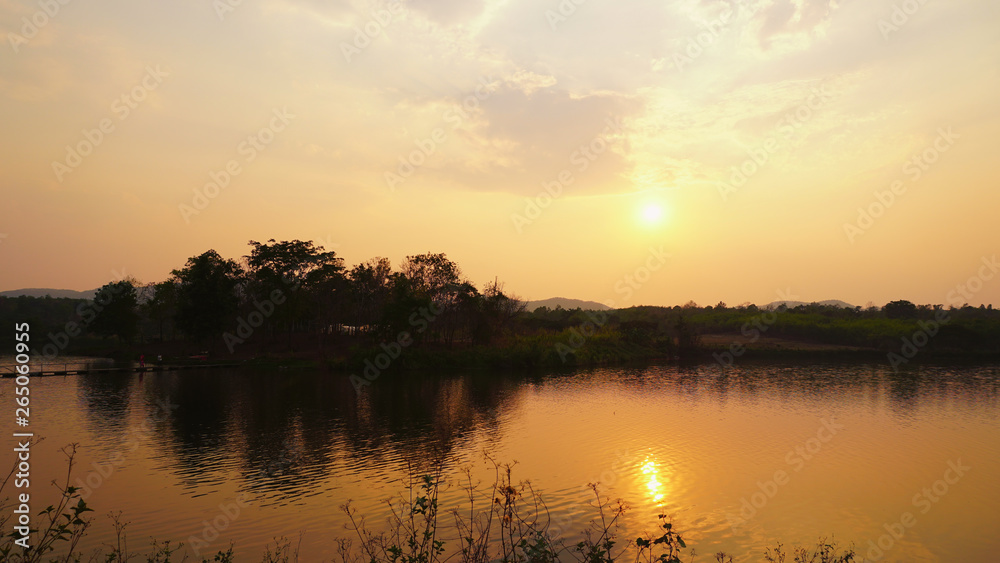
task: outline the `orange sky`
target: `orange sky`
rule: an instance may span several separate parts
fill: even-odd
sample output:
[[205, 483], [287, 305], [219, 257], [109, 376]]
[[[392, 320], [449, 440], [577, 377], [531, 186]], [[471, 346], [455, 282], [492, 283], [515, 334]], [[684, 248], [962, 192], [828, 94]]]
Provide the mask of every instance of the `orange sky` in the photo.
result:
[[[926, 1], [680, 0], [649, 2], [486, 0], [384, 2], [297, 0], [67, 3], [0, 0], [0, 26], [7, 40], [0, 61], [2, 196], [0, 223], [0, 290], [28, 287], [94, 289], [123, 271], [145, 282], [160, 281], [188, 258], [212, 247], [229, 258], [244, 255], [248, 240], [311, 238], [354, 264], [380, 254], [398, 264], [408, 253], [445, 252], [478, 286], [497, 276], [522, 298], [573, 297], [617, 305], [770, 302], [783, 289], [803, 300], [841, 299], [859, 305], [898, 299], [944, 304], [956, 286], [979, 287], [961, 301], [1000, 304], [1000, 278], [982, 265], [1000, 251], [997, 141], [1000, 136], [1000, 4], [987, 0]], [[879, 216], [859, 219], [859, 207]]]

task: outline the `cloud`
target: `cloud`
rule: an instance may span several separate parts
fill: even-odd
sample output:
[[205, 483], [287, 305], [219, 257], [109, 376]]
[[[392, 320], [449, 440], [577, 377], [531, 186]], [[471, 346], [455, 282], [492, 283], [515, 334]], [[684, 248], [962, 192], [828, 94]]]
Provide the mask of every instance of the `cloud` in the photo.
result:
[[[527, 195], [536, 193], [542, 182], [551, 181], [564, 169], [572, 169], [578, 178], [573, 191], [578, 194], [622, 190], [621, 178], [627, 174], [628, 163], [624, 160], [627, 144], [621, 123], [641, 110], [641, 104], [633, 98], [608, 91], [578, 96], [555, 84], [554, 78], [526, 72], [490, 79], [491, 89], [487, 95], [477, 98], [474, 88], [439, 98], [405, 99], [396, 104], [397, 121], [410, 124], [393, 144], [399, 155], [404, 157], [415, 149], [414, 139], [426, 138], [434, 128], [442, 130], [447, 138], [420, 167], [411, 185], [444, 185], [472, 191], [492, 191]], [[579, 154], [592, 145], [597, 154], [583, 162]], [[394, 170], [399, 157], [387, 161], [388, 170]]]
[[345, 24], [359, 14], [364, 13], [365, 6], [349, 0], [273, 0], [263, 5], [264, 14], [276, 12], [302, 13], [313, 17], [317, 17], [329, 23], [340, 24]]
[[804, 49], [810, 46], [815, 37], [821, 35], [828, 24], [834, 12], [839, 6], [838, 0], [774, 0], [770, 5], [760, 8], [754, 18], [758, 43], [765, 52], [776, 48], [780, 51]]
[[467, 22], [483, 14], [487, 4], [482, 0], [412, 0], [408, 3], [408, 7], [423, 14], [429, 19], [439, 24], [447, 26]]

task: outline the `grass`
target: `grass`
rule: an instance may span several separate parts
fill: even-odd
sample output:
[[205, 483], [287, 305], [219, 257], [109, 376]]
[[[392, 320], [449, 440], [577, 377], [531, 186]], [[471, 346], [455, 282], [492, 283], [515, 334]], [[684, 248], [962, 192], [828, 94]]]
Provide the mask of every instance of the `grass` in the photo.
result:
[[[340, 507], [348, 518], [347, 536], [332, 539], [341, 563], [546, 563], [567, 562], [590, 563], [678, 563], [695, 561], [695, 555], [666, 513], [660, 515], [655, 531], [631, 540], [621, 539], [619, 521], [629, 508], [625, 502], [601, 496], [595, 483], [589, 485], [595, 496], [591, 502], [593, 518], [580, 532], [578, 541], [567, 543], [558, 526], [554, 528], [543, 498], [527, 481], [514, 482], [511, 464], [501, 464], [486, 456], [494, 471], [493, 482], [484, 486], [474, 481], [468, 468], [456, 484], [444, 482], [440, 467], [422, 476], [411, 470], [405, 491], [386, 501], [389, 511], [388, 523], [376, 531], [349, 501]], [[151, 539], [147, 548], [136, 552], [128, 548], [127, 525], [120, 512], [109, 514], [115, 528], [115, 541], [86, 554], [78, 546], [92, 524], [91, 511], [76, 487], [69, 485], [77, 449], [75, 444], [62, 449], [67, 458], [66, 479], [54, 484], [60, 490], [59, 502], [40, 511], [29, 536], [32, 548], [24, 551], [15, 541], [22, 536], [13, 531], [14, 502], [0, 501], [0, 560], [21, 563], [61, 562], [124, 563], [135, 561], [150, 563], [193, 562], [183, 544]], [[768, 563], [849, 563], [857, 560], [853, 549], [843, 550], [822, 538], [814, 548], [797, 547], [787, 553], [780, 543], [759, 555]], [[268, 544], [258, 560], [264, 563], [290, 563], [299, 561], [299, 545], [281, 536]], [[438, 502], [441, 490], [454, 485], [464, 490], [463, 504], [444, 511]], [[234, 544], [199, 560], [203, 563], [232, 563], [238, 560]], [[713, 559], [719, 563], [732, 563], [733, 555], [717, 552]], [[0, 486], [2, 496], [16, 469], [16, 464]]]

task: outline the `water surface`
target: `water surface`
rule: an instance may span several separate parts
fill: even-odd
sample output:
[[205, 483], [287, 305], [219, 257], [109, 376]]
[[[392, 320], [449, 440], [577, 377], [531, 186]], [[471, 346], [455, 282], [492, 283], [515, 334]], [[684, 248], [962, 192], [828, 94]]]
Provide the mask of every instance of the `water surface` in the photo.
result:
[[[543, 496], [557, 527], [573, 540], [594, 515], [588, 483], [597, 482], [603, 495], [629, 503], [621, 534], [628, 539], [655, 528], [657, 513], [667, 512], [703, 562], [721, 549], [756, 562], [769, 544], [813, 544], [821, 535], [856, 544], [863, 555], [908, 512], [901, 539], [882, 537], [886, 561], [995, 561], [1000, 548], [1000, 433], [997, 367], [927, 367], [897, 375], [879, 365], [745, 365], [721, 374], [716, 367], [599, 369], [562, 374], [384, 374], [359, 395], [345, 376], [314, 371], [205, 370], [136, 375], [106, 375], [36, 378], [32, 384], [32, 430], [46, 439], [34, 447], [33, 495], [52, 497], [49, 482], [65, 474], [65, 459], [58, 449], [71, 442], [80, 443], [74, 482], [84, 488], [98, 519], [84, 543], [91, 549], [112, 539], [107, 512], [122, 510], [133, 548], [146, 544], [149, 537], [187, 542], [239, 498], [248, 503], [211, 545], [212, 553], [234, 541], [242, 560], [258, 560], [265, 543], [278, 535], [301, 540], [302, 562], [334, 559], [333, 535], [348, 535], [340, 506], [348, 500], [376, 524], [386, 517], [385, 499], [402, 491], [408, 471], [420, 474], [440, 464], [453, 483], [468, 466], [476, 479], [488, 481], [493, 473], [482, 452], [502, 462], [515, 462], [514, 480], [528, 479]], [[441, 503], [450, 506], [463, 497], [460, 486], [445, 489]], [[12, 380], [0, 381], [1, 400], [12, 405]]]

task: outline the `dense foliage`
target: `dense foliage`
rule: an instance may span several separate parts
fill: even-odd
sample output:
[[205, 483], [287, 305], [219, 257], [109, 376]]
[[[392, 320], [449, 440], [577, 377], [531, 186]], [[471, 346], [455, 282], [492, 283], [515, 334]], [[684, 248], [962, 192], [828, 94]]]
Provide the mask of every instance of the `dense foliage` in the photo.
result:
[[764, 351], [769, 343], [782, 342], [785, 350], [814, 344], [887, 354], [915, 341], [923, 354], [1000, 354], [1000, 312], [990, 307], [918, 305], [900, 299], [881, 307], [842, 307], [816, 304], [762, 308], [750, 303], [731, 308], [722, 303], [713, 306], [637, 307], [606, 311], [594, 311], [539, 308], [531, 312], [496, 279], [480, 288], [464, 277], [459, 266], [440, 253], [409, 256], [395, 269], [387, 258], [377, 257], [348, 268], [337, 254], [311, 242], [270, 240], [265, 243], [250, 241], [250, 252], [238, 260], [225, 258], [212, 249], [189, 259], [166, 280], [143, 284], [134, 279], [115, 280], [102, 287], [93, 301], [28, 297], [0, 298], [0, 321], [31, 323], [35, 352], [48, 359], [75, 351], [129, 354], [166, 348], [184, 354], [209, 350], [217, 357], [249, 357], [269, 354], [331, 360], [353, 368], [387, 350], [394, 361], [404, 347], [408, 350], [400, 365], [522, 366], [609, 363], [634, 359], [706, 357], [719, 350]]

